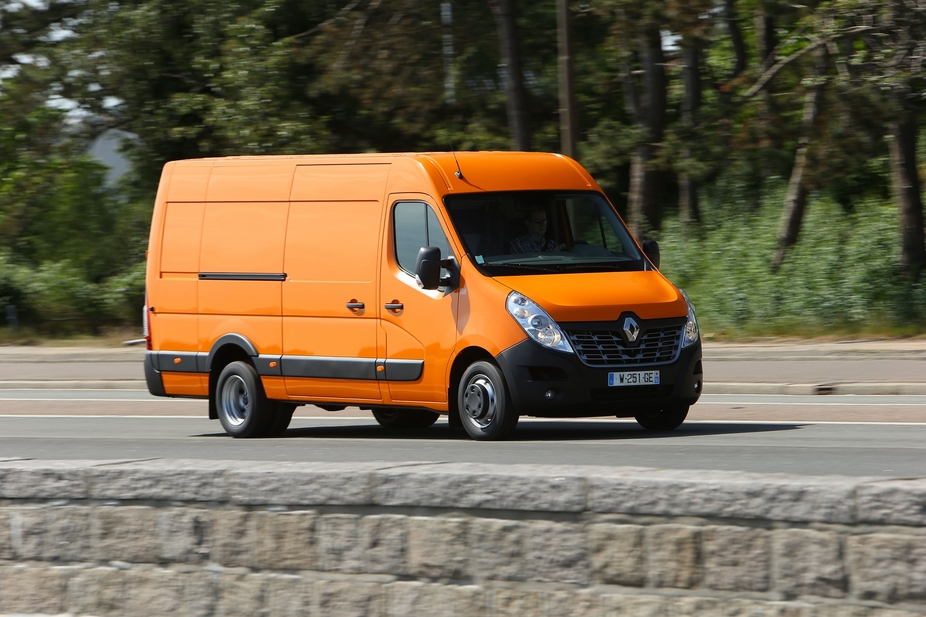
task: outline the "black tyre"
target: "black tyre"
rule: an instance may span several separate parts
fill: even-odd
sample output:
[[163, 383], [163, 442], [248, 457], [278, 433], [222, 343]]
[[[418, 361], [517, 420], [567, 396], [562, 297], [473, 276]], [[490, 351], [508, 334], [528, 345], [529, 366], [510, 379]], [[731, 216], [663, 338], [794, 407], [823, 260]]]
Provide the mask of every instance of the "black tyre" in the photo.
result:
[[689, 405], [674, 405], [655, 412], [642, 414], [635, 416], [636, 421], [645, 429], [651, 431], [670, 431], [676, 429], [683, 423], [687, 416], [689, 409]]
[[273, 419], [275, 405], [267, 399], [255, 368], [246, 362], [236, 361], [227, 365], [220, 373], [215, 392], [217, 413], [221, 423], [226, 432], [233, 437], [242, 438], [262, 437]]
[[518, 420], [518, 415], [511, 402], [505, 380], [499, 368], [491, 362], [479, 361], [469, 366], [461, 378], [457, 395], [457, 403], [459, 414], [463, 427], [472, 438], [478, 440], [501, 440], [509, 438], [515, 430]]
[[434, 424], [441, 414], [423, 409], [399, 409], [381, 408], [377, 407], [372, 409], [373, 416], [381, 426], [390, 430], [413, 429], [423, 429], [429, 427]]
[[295, 410], [297, 406], [294, 404], [282, 402], [276, 402], [272, 420], [271, 420], [265, 433], [269, 437], [278, 437], [285, 433], [290, 423]]

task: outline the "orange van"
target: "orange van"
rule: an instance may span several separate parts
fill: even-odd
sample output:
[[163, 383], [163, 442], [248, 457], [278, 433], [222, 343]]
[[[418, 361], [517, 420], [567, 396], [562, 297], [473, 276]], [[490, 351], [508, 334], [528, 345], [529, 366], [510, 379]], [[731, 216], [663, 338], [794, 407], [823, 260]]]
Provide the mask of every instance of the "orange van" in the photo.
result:
[[233, 437], [273, 436], [285, 431], [297, 406], [310, 403], [331, 411], [350, 405], [370, 410], [384, 428], [428, 427], [443, 413], [477, 440], [503, 439], [511, 435], [520, 415], [547, 417], [608, 416], [633, 417], [647, 430], [672, 430], [681, 424], [702, 390], [701, 344], [693, 305], [659, 271], [656, 243], [641, 249], [591, 176], [576, 162], [562, 155], [542, 153], [459, 153], [332, 155], [222, 158], [169, 162], [163, 170], [153, 214], [147, 268], [145, 371], [148, 389], [157, 396], [207, 398], [209, 413]]

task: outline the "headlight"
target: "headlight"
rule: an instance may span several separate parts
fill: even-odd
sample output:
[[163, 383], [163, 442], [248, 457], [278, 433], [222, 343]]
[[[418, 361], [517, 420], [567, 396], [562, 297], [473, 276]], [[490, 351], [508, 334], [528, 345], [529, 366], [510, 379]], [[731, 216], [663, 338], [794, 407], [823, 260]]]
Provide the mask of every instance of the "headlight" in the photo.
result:
[[687, 319], [682, 336], [681, 348], [687, 348], [699, 340], [699, 330], [696, 318], [695, 308], [688, 296], [683, 290], [679, 290], [685, 299], [688, 307], [688, 312]]
[[512, 292], [507, 296], [506, 308], [524, 330], [530, 338], [542, 345], [551, 349], [568, 353], [574, 353], [572, 348], [563, 332], [544, 310], [528, 298], [517, 292]]

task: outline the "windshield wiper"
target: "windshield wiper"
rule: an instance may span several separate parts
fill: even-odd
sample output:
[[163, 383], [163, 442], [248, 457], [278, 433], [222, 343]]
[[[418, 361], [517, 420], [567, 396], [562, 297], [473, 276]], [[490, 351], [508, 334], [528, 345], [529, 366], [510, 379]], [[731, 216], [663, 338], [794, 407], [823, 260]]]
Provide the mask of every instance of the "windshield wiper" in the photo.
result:
[[556, 272], [560, 271], [560, 268], [556, 267], [531, 264], [517, 263], [484, 263], [483, 267], [504, 268], [510, 268], [530, 270], [544, 272]]

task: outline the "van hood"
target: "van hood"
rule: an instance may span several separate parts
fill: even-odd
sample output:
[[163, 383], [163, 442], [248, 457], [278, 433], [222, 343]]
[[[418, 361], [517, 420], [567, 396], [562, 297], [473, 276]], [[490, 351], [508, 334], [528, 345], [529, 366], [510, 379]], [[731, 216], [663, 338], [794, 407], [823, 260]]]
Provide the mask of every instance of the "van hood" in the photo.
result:
[[529, 298], [541, 306], [556, 322], [615, 321], [624, 311], [631, 311], [644, 320], [687, 316], [687, 303], [679, 291], [657, 271], [635, 271], [629, 272], [555, 274], [495, 277], [497, 281]]

